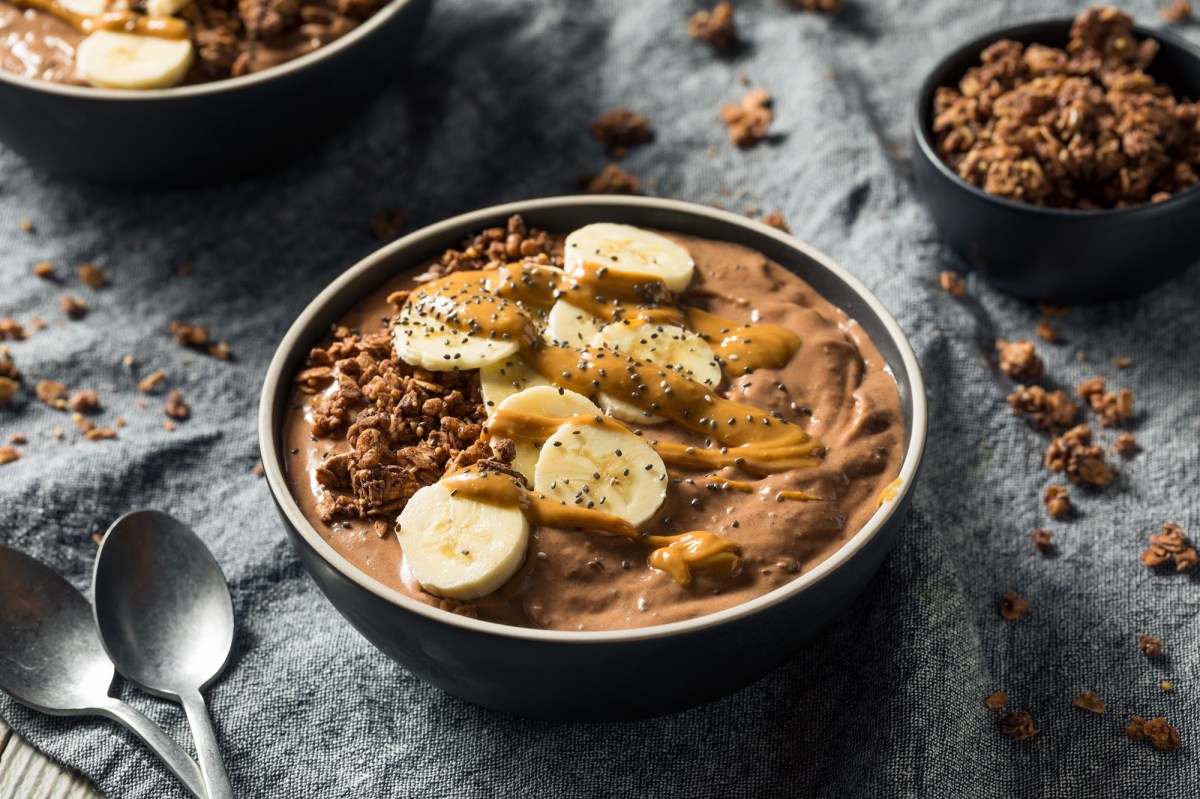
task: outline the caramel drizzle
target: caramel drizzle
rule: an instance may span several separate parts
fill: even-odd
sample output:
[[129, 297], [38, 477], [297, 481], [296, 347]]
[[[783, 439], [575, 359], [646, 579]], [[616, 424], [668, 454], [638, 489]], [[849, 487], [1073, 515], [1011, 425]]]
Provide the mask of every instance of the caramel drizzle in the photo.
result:
[[100, 30], [116, 32], [132, 33], [169, 39], [186, 39], [190, 36], [188, 23], [175, 17], [149, 16], [126, 10], [115, 10], [96, 15], [86, 15], [71, 11], [58, 0], [9, 0], [15, 7], [41, 11], [62, 19], [85, 36]]
[[643, 534], [621, 517], [606, 512], [553, 501], [522, 486], [518, 480], [498, 473], [482, 471], [472, 467], [443, 478], [443, 482], [458, 496], [497, 506], [518, 508], [532, 524], [565, 528], [595, 531], [626, 537], [653, 548], [647, 560], [652, 567], [668, 573], [681, 586], [691, 585], [693, 569], [736, 576], [743, 562], [737, 554], [738, 544], [708, 531], [694, 531], [673, 535], [653, 535]]

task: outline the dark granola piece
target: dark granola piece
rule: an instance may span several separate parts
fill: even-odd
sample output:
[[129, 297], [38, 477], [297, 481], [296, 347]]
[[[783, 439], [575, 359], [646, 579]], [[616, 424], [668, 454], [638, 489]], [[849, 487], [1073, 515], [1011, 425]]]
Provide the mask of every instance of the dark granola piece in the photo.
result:
[[1141, 555], [1142, 563], [1151, 569], [1163, 565], [1173, 565], [1177, 572], [1185, 571], [1197, 565], [1198, 557], [1197, 550], [1191, 546], [1181, 527], [1173, 523], [1167, 522], [1162, 525], [1162, 532], [1150, 535], [1150, 545]]
[[10, 318], [0, 319], [0, 341], [11, 339], [18, 341], [28, 338], [28, 334], [24, 327], [14, 319]]
[[1035, 329], [1035, 335], [1039, 338], [1050, 343], [1055, 343], [1059, 341], [1060, 337], [1059, 330], [1044, 317], [1039, 322]]
[[71, 395], [66, 404], [67, 408], [74, 412], [84, 414], [94, 413], [100, 411], [100, 400], [97, 392], [90, 390], [78, 391]]
[[377, 214], [371, 218], [371, 227], [376, 237], [382, 241], [390, 241], [402, 230], [408, 219], [408, 211], [398, 210]]
[[1139, 634], [1138, 639], [1138, 649], [1149, 659], [1157, 659], [1162, 653], [1163, 642], [1161, 638], [1147, 634]]
[[1140, 716], [1132, 715], [1128, 721], [1125, 732], [1127, 737], [1134, 742], [1148, 739], [1153, 746], [1160, 751], [1172, 751], [1179, 748], [1181, 741], [1177, 728], [1169, 724], [1163, 716], [1147, 721]]
[[1044, 502], [1048, 512], [1052, 517], [1059, 518], [1071, 512], [1072, 506], [1068, 490], [1062, 486], [1056, 486], [1052, 485], [1047, 488], [1044, 497]]
[[823, 13], [833, 15], [839, 12], [844, 4], [844, 0], [785, 0], [786, 3], [793, 8], [802, 11]]
[[1031, 540], [1035, 548], [1044, 553], [1049, 553], [1053, 551], [1054, 547], [1052, 540], [1052, 531], [1042, 528], [1035, 528], [1031, 535]]
[[1092, 432], [1088, 425], [1082, 424], [1068, 430], [1062, 435], [1052, 440], [1044, 458], [1044, 465], [1055, 473], [1063, 472], [1070, 482], [1078, 484], [1084, 483], [1102, 487], [1111, 484], [1114, 478], [1114, 473], [1106, 463], [1104, 448], [1091, 444]]
[[1119, 454], [1125, 457], [1131, 457], [1138, 451], [1138, 445], [1136, 439], [1131, 433], [1125, 432], [1121, 432], [1116, 438], [1114, 442], [1114, 450]]
[[19, 390], [20, 386], [19, 382], [7, 376], [0, 376], [0, 406], [9, 402], [15, 397]]
[[61, 298], [60, 305], [62, 312], [69, 318], [75, 320], [82, 319], [86, 314], [88, 309], [87, 302], [80, 298], [66, 295]]
[[1026, 599], [1010, 589], [1005, 592], [999, 607], [999, 611], [1002, 617], [1007, 620], [1016, 620], [1022, 617], [1028, 613], [1030, 609], [1030, 602]]
[[1039, 427], [1048, 432], [1070, 425], [1075, 421], [1078, 409], [1077, 404], [1062, 390], [1048, 392], [1039, 386], [1030, 386], [1018, 385], [1015, 391], [1007, 397], [1008, 404], [1016, 413], [1026, 415]]
[[36, 263], [32, 269], [33, 274], [37, 277], [46, 280], [50, 280], [55, 278], [55, 269], [53, 264], [48, 261]]
[[985, 706], [989, 709], [995, 710], [1004, 708], [1008, 705], [1009, 697], [1006, 692], [996, 691], [989, 695], [985, 700]]
[[167, 416], [179, 420], [185, 420], [189, 418], [190, 414], [190, 406], [186, 403], [182, 394], [178, 391], [173, 390], [168, 393], [166, 404], [164, 410]]
[[606, 111], [590, 123], [588, 130], [593, 139], [602, 144], [613, 156], [622, 157], [629, 148], [649, 142], [653, 135], [653, 129], [648, 119], [643, 115], [627, 108], [615, 108]]
[[494, 269], [504, 264], [520, 261], [526, 261], [561, 267], [563, 263], [561, 244], [555, 237], [545, 231], [529, 228], [520, 215], [513, 215], [507, 222], [506, 226], [487, 229], [465, 241], [459, 249], [446, 251], [438, 262], [425, 271], [417, 280], [428, 281], [457, 271]]
[[7, 348], [0, 347], [0, 377], [5, 377], [19, 382], [22, 379], [19, 371]]
[[209, 355], [221, 361], [229, 361], [233, 355], [231, 346], [227, 342], [219, 341], [209, 346], [207, 350]]
[[1038, 732], [1029, 713], [1022, 711], [1008, 711], [1002, 716], [1000, 724], [1002, 733], [1017, 740], [1026, 740], [1035, 736]]
[[53, 380], [39, 380], [35, 387], [35, 393], [38, 399], [49, 407], [59, 410], [66, 408], [66, 396], [68, 392], [68, 386]]
[[943, 270], [939, 276], [939, 282], [942, 290], [954, 297], [959, 298], [965, 295], [967, 290], [967, 286], [966, 281], [962, 279], [959, 274], [951, 270]]
[[16, 461], [22, 457], [22, 452], [14, 447], [5, 445], [6, 446], [0, 446], [0, 465], [4, 465]]
[[1000, 370], [1009, 378], [1026, 383], [1036, 381], [1044, 375], [1044, 365], [1033, 344], [1025, 339], [1011, 342], [1001, 339], [995, 345], [998, 353]]
[[179, 321], [169, 323], [169, 331], [172, 337], [182, 346], [197, 348], [206, 348], [210, 343], [210, 335], [207, 327]]
[[88, 263], [81, 265], [78, 269], [78, 275], [83, 283], [94, 289], [101, 289], [106, 283], [106, 276], [103, 269], [93, 264]]
[[740, 45], [734, 18], [734, 9], [730, 2], [719, 2], [712, 11], [702, 10], [696, 12], [689, 20], [687, 28], [689, 36], [705, 41], [719, 52], [730, 52], [736, 50]]
[[1164, 21], [1170, 24], [1182, 24], [1188, 22], [1192, 17], [1192, 8], [1189, 0], [1173, 0], [1169, 4], [1160, 10], [1160, 15]]
[[1093, 713], [1103, 714], [1107, 708], [1105, 704], [1094, 691], [1088, 690], [1081, 693], [1074, 701], [1075, 706]]
[[739, 148], [748, 148], [755, 145], [767, 136], [769, 127], [773, 120], [772, 98], [765, 88], [751, 89], [738, 103], [727, 104], [721, 109], [720, 116], [728, 130], [730, 141]]
[[608, 164], [598, 173], [586, 173], [580, 176], [580, 184], [588, 194], [603, 194], [636, 195], [641, 193], [641, 180], [635, 175], [615, 164]]
[[1095, 393], [1088, 398], [1093, 411], [1102, 425], [1108, 427], [1116, 426], [1129, 420], [1133, 415], [1133, 395], [1130, 389], [1124, 388], [1115, 393], [1110, 391]]

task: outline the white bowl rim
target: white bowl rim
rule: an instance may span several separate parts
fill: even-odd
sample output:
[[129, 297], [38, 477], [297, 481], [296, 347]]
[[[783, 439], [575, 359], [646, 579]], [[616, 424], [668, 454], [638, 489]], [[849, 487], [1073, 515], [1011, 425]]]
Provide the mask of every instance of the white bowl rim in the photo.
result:
[[[796, 596], [830, 575], [866, 546], [884, 527], [913, 487], [925, 446], [928, 407], [922, 374], [914, 350], [894, 318], [866, 286], [832, 259], [795, 238], [765, 224], [726, 211], [677, 200], [640, 197], [574, 195], [511, 202], [465, 213], [417, 230], [368, 255], [335, 279], [307, 305], [283, 337], [269, 366], [260, 401], [258, 428], [262, 461], [269, 487], [290, 523], [312, 549], [344, 577], [403, 610], [470, 632], [554, 644], [593, 644], [635, 641], [690, 633], [734, 621]], [[803, 254], [842, 281], [877, 315], [899, 352], [909, 380], [913, 406], [913, 422], [908, 445], [898, 474], [899, 486], [893, 498], [882, 503], [861, 530], [813, 570], [768, 593], [720, 611], [690, 619], [646, 627], [600, 631], [567, 631], [526, 628], [465, 617], [420, 602], [384, 585], [355, 567], [326, 541], [304, 515], [287, 486], [277, 449], [271, 446], [279, 438], [272, 419], [277, 392], [291, 387], [290, 375], [283, 374], [289, 358], [298, 347], [311, 345], [311, 334], [305, 333], [311, 319], [337, 298], [344, 287], [392, 255], [454, 229], [475, 230], [512, 215], [582, 205], [641, 207], [686, 214], [747, 227]]]
[[0, 69], [0, 82], [8, 83], [24, 89], [88, 100], [145, 101], [188, 98], [249, 88], [303, 69], [322, 59], [329, 57], [351, 46], [360, 39], [368, 36], [392, 17], [398, 14], [415, 0], [390, 0], [382, 8], [349, 33], [302, 56], [246, 76], [209, 81], [203, 83], [148, 90], [116, 89], [62, 84], [47, 80], [23, 76]]

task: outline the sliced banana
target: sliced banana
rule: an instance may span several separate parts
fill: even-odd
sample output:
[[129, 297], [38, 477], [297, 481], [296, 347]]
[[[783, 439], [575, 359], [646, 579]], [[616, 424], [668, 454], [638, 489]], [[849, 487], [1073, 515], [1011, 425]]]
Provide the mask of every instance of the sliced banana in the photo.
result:
[[482, 397], [489, 416], [509, 397], [528, 388], [536, 386], [551, 386], [550, 382], [524, 361], [518, 353], [510, 357], [487, 365], [480, 369], [480, 385]]
[[660, 281], [673, 291], [683, 291], [691, 283], [695, 264], [687, 250], [664, 236], [633, 226], [611, 223], [596, 223], [578, 229], [569, 234], [565, 243], [565, 266], [567, 273], [576, 270], [585, 262], [609, 268], [613, 271]]
[[108, 0], [58, 0], [62, 7], [73, 13], [85, 16], [99, 16], [107, 11], [109, 4]]
[[145, 0], [145, 9], [147, 14], [153, 16], [171, 16], [176, 14], [191, 4], [192, 0]]
[[433, 371], [450, 371], [476, 369], [510, 358], [518, 352], [519, 346], [515, 340], [494, 339], [482, 334], [468, 332], [446, 324], [431, 316], [420, 312], [420, 306], [406, 306], [396, 318], [393, 325], [393, 339], [398, 356], [407, 363]]
[[[600, 408], [581, 394], [549, 385], [542, 385], [525, 389], [508, 397], [498, 405], [498, 409], [518, 412], [553, 418], [569, 418], [575, 416], [600, 414]], [[535, 467], [538, 462], [541, 448], [529, 441], [515, 440], [516, 456], [512, 464], [532, 485], [535, 477]], [[495, 443], [499, 437], [492, 436], [491, 442]]]
[[693, 381], [715, 387], [721, 382], [722, 372], [711, 346], [697, 334], [680, 326], [655, 324], [644, 319], [633, 319], [608, 324], [597, 333], [591, 343], [593, 347], [605, 347], [619, 353], [669, 369]]
[[529, 523], [519, 508], [494, 505], [453, 495], [443, 482], [421, 488], [411, 497], [398, 519], [397, 536], [409, 569], [425, 591], [438, 596], [461, 600], [475, 599], [494, 592], [512, 577], [524, 562], [529, 540]]
[[590, 346], [592, 341], [603, 325], [603, 321], [589, 313], [561, 299], [551, 307], [547, 317], [547, 323], [543, 336], [549, 343], [579, 348]]
[[76, 52], [77, 71], [83, 79], [93, 86], [118, 89], [154, 89], [175, 86], [184, 79], [194, 60], [194, 48], [190, 39], [173, 39], [101, 30], [86, 37], [78, 46]]
[[619, 516], [636, 527], [651, 519], [665, 500], [668, 483], [666, 468], [660, 455], [641, 438], [628, 432], [587, 424], [568, 424], [560, 427], [542, 448], [535, 471], [535, 489], [547, 497], [572, 505], [603, 511]]

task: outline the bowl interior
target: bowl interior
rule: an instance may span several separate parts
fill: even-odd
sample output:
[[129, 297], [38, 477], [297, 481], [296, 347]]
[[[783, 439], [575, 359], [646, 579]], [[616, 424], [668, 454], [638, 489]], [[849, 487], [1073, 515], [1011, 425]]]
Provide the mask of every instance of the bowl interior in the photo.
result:
[[[821, 254], [781, 232], [727, 212], [681, 202], [644, 198], [594, 198], [564, 197], [509, 204], [457, 217], [400, 239], [344, 273], [309, 305], [286, 335], [268, 371], [260, 407], [259, 430], [263, 461], [271, 489], [287, 518], [313, 548], [343, 574], [374, 593], [406, 609], [448, 623], [505, 636], [561, 641], [631, 640], [693, 630], [737, 618], [796, 594], [837, 569], [875, 535], [896, 509], [914, 481], [924, 445], [926, 421], [925, 388], [914, 353], [894, 319], [858, 280]], [[290, 494], [283, 477], [283, 447], [280, 433], [292, 377], [301, 367], [308, 352], [336, 320], [382, 283], [459, 244], [467, 235], [500, 224], [516, 212], [531, 226], [562, 233], [598, 221], [633, 224], [730, 242], [753, 248], [795, 273], [860, 324], [880, 350], [896, 380], [904, 416], [904, 450], [897, 498], [878, 510], [867, 525], [824, 562], [785, 586], [741, 605], [696, 619], [631, 630], [588, 632], [533, 630], [471, 619], [430, 608], [388, 588], [359, 572], [332, 549], [309, 523]]]

